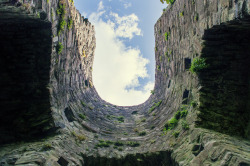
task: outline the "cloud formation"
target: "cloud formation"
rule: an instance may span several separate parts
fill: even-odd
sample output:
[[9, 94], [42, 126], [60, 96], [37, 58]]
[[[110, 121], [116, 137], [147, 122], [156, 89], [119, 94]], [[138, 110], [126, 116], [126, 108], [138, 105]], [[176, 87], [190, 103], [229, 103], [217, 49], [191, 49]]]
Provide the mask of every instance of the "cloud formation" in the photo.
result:
[[135, 35], [139, 36], [143, 36], [142, 35], [141, 29], [138, 28], [138, 21], [139, 21], [138, 17], [134, 14], [128, 15], [129, 16], [118, 17], [120, 16], [116, 13], [111, 12], [110, 15], [111, 16], [113, 16], [115, 20], [115, 25], [117, 25], [118, 26], [114, 29], [117, 37], [122, 37], [132, 39]]
[[123, 3], [124, 8], [126, 9], [132, 6], [132, 3], [130, 2], [125, 1], [127, 0], [118, 0], [122, 3]]
[[104, 9], [103, 2], [104, 1], [100, 1], [100, 3], [98, 5], [98, 10], [96, 11], [100, 11]]
[[132, 6], [132, 4], [130, 3], [125, 3], [124, 6], [125, 10], [126, 9]]
[[[139, 104], [143, 102], [148, 98], [150, 94], [150, 90], [153, 90], [154, 83], [150, 82], [143, 87], [142, 90], [135, 90], [136, 87], [140, 86], [139, 78], [144, 78], [148, 77], [146, 65], [150, 62], [147, 59], [143, 58], [139, 49], [138, 48], [128, 47], [124, 44], [122, 39], [126, 38], [131, 39], [136, 36], [141, 36], [142, 34], [141, 30], [138, 26], [139, 19], [135, 14], [131, 14], [127, 16], [120, 17], [117, 13], [110, 12], [108, 15], [104, 8], [102, 0], [98, 6], [98, 10], [96, 13], [92, 13], [89, 18], [91, 22], [95, 25], [97, 44], [95, 55], [93, 70], [93, 82], [96, 89], [100, 96], [105, 100], [113, 104], [120, 105], [135, 105]], [[109, 19], [106, 21], [102, 20], [104, 16], [108, 16]]]

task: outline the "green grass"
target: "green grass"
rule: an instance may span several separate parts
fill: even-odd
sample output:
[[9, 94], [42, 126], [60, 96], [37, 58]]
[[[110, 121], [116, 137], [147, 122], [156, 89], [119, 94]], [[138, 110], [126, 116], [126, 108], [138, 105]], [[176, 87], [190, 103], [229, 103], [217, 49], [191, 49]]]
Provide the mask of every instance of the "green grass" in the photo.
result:
[[168, 4], [172, 4], [171, 5], [175, 2], [175, 0], [160, 0], [163, 4], [164, 2], [164, 1]]
[[146, 122], [146, 118], [144, 118], [140, 121], [142, 122]]
[[[126, 143], [119, 141], [114, 142], [109, 140], [99, 140], [99, 143], [95, 145], [95, 148], [101, 147], [99, 148], [106, 147], [110, 147], [112, 144], [114, 149], [118, 149], [119, 151], [121, 150], [122, 151], [123, 149], [121, 147], [126, 145], [132, 147], [136, 147], [140, 146], [140, 144], [136, 142], [132, 141], [126, 142]], [[120, 150], [119, 149], [120, 147]]]
[[106, 117], [111, 120], [114, 119], [118, 120], [117, 121], [117, 122], [122, 123], [124, 122], [124, 118], [125, 117], [121, 116], [107, 115]]
[[[49, 143], [45, 143], [42, 148], [41, 151], [47, 151], [51, 149], [52, 149], [52, 145]], [[26, 148], [25, 152], [27, 150]]]
[[150, 143], [152, 144], [156, 142], [156, 140], [151, 140]]
[[175, 127], [177, 126], [178, 122], [178, 120], [177, 119], [173, 117], [173, 118], [170, 119], [165, 125], [166, 130], [171, 130]]
[[161, 66], [157, 65], [157, 70], [160, 71], [160, 67]]
[[181, 123], [183, 131], [184, 130], [188, 130], [189, 128], [189, 126], [187, 122], [183, 120]]
[[81, 103], [84, 107], [88, 105], [83, 101], [81, 101]]
[[186, 116], [188, 112], [187, 110], [184, 110], [180, 112], [180, 114], [181, 118], [187, 117]]
[[203, 69], [207, 68], [208, 66], [206, 63], [206, 59], [204, 58], [194, 58], [191, 64], [191, 66], [189, 70], [193, 73], [197, 73], [201, 71]]
[[117, 119], [119, 123], [125, 122], [124, 121], [124, 117], [122, 116], [118, 116]]
[[174, 117], [178, 120], [181, 118], [187, 117], [186, 116], [188, 112], [189, 111], [185, 108], [187, 107], [182, 106], [180, 111], [179, 109], [175, 114]]
[[165, 36], [165, 40], [168, 41], [170, 33], [167, 32], [163, 35]]
[[57, 8], [56, 12], [59, 17], [59, 21], [57, 31], [57, 32], [59, 36], [62, 31], [63, 31], [66, 24], [65, 17], [66, 11], [66, 7], [65, 2], [64, 0], [60, 0], [58, 4], [58, 8]]
[[76, 137], [79, 141], [82, 141], [86, 140], [86, 139], [85, 135], [81, 134], [77, 134], [76, 132], [72, 131], [71, 134]]
[[198, 104], [194, 101], [190, 101], [192, 102], [190, 103], [193, 108], [194, 106], [194, 109], [197, 105]]
[[154, 109], [155, 109], [160, 106], [160, 105], [162, 102], [162, 100], [161, 100], [158, 102], [153, 104], [153, 106], [149, 109], [148, 113], [150, 113], [154, 111]]
[[194, 20], [197, 21], [198, 21], [199, 17], [197, 13], [194, 17]]
[[100, 141], [99, 139], [99, 143], [94, 146], [97, 147], [111, 147], [109, 146], [113, 144], [113, 142], [108, 140], [107, 141], [101, 140]]
[[116, 146], [124, 146], [124, 143], [119, 141], [118, 141], [113, 144]]
[[105, 142], [100, 142], [102, 143], [99, 143], [95, 146], [100, 147], [109, 147], [111, 145]]
[[171, 134], [176, 138], [179, 136], [180, 131], [175, 131]]
[[130, 141], [125, 144], [131, 147], [137, 147], [141, 145], [137, 142]]
[[69, 18], [68, 20], [67, 27], [69, 31], [72, 27], [73, 23], [73, 22], [72, 18]]
[[174, 129], [178, 124], [178, 121], [181, 119], [186, 117], [188, 113], [187, 107], [189, 106], [187, 105], [182, 105], [180, 110], [177, 111], [171, 119], [167, 121], [163, 130], [165, 133], [170, 130]]
[[61, 42], [59, 42], [56, 47], [56, 50], [58, 54], [62, 54], [61, 53], [64, 47], [63, 46]]
[[179, 16], [182, 17], [184, 16], [184, 11], [183, 11], [179, 13]]
[[145, 136], [146, 134], [146, 132], [144, 131], [140, 132], [139, 131], [139, 136]]
[[83, 120], [86, 120], [86, 115], [82, 115], [84, 114], [79, 113], [79, 117]]

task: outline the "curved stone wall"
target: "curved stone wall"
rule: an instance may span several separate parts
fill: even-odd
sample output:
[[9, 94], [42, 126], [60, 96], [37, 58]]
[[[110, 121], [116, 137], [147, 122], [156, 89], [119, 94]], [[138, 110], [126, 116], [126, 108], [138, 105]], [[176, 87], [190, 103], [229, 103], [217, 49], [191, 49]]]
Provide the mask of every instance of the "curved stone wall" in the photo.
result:
[[[37, 0], [21, 2], [1, 0], [0, 12], [10, 9], [28, 17], [32, 16], [39, 20], [51, 22], [51, 29], [46, 30], [51, 33], [52, 47], [48, 47], [51, 51], [49, 81], [46, 87], [50, 94], [44, 97], [50, 100], [50, 110], [49, 119], [53, 119], [53, 125], [45, 125], [45, 127], [52, 126], [51, 131], [46, 135], [42, 133], [43, 139], [33, 136], [28, 140], [21, 137], [15, 138], [26, 142], [17, 143], [15, 139], [6, 141], [12, 143], [1, 147], [0, 153], [1, 165], [22, 165], [26, 164], [41, 165], [149, 165], [160, 165], [246, 165], [250, 164], [249, 140], [241, 138], [246, 136], [250, 129], [240, 130], [250, 123], [246, 121], [233, 129], [242, 131], [236, 134], [239, 138], [224, 134], [220, 132], [230, 133], [225, 128], [211, 127], [224, 118], [213, 119], [205, 117], [206, 110], [213, 115], [217, 112], [212, 109], [219, 103], [211, 104], [213, 100], [209, 100], [210, 104], [205, 106], [204, 88], [208, 88], [206, 80], [202, 76], [211, 71], [207, 69], [202, 71], [197, 75], [192, 73], [188, 70], [194, 57], [207, 57], [202, 53], [208, 46], [202, 44], [205, 30], [216, 26], [220, 27], [225, 22], [237, 19], [246, 19], [246, 29], [240, 32], [239, 37], [249, 33], [248, 28], [248, 18], [250, 3], [246, 0], [239, 0], [235, 2], [230, 0], [196, 1], [178, 0], [164, 12], [155, 25], [155, 34], [156, 42], [155, 46], [156, 70], [154, 94], [144, 103], [138, 106], [122, 107], [113, 105], [101, 99], [92, 84], [92, 66], [94, 58], [95, 42], [94, 27], [88, 20], [83, 18], [75, 8], [72, 1], [62, 0]], [[245, 110], [238, 113], [234, 108], [231, 116], [224, 112], [220, 115], [230, 118], [243, 112], [245, 117], [249, 116], [249, 106], [243, 102], [242, 106]], [[248, 61], [240, 63], [245, 67], [237, 73], [247, 78], [250, 72], [241, 72], [247, 69], [246, 65]], [[40, 122], [38, 115], [30, 112], [30, 116]], [[250, 98], [246, 92], [244, 97], [238, 99], [246, 101]], [[171, 128], [170, 121], [174, 116], [177, 120]], [[249, 92], [249, 86], [240, 87], [236, 85], [240, 90], [244, 89]], [[66, 24], [63, 29], [59, 26], [64, 20]], [[242, 84], [247, 84], [248, 79], [243, 79]], [[33, 131], [33, 127], [27, 127], [28, 131]], [[207, 56], [211, 68], [214, 61], [210, 62]], [[209, 88], [209, 92], [205, 92], [205, 96], [211, 92]], [[12, 134], [5, 134], [6, 138], [11, 135]], [[250, 42], [247, 37], [245, 43]], [[46, 113], [41, 110], [40, 115]], [[239, 54], [240, 59], [245, 58]], [[225, 122], [220, 125], [229, 124]], [[20, 43], [25, 47], [25, 43]], [[40, 87], [45, 88], [42, 84]]]

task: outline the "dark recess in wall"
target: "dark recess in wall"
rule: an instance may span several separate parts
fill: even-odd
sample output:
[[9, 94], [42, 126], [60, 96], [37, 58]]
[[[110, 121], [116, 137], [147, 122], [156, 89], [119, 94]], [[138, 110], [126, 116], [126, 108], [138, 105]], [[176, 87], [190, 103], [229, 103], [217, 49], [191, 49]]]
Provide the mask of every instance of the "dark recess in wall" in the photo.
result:
[[64, 112], [66, 117], [67, 118], [69, 122], [73, 122], [75, 120], [74, 115], [71, 109], [67, 107]]
[[101, 157], [97, 156], [97, 157], [90, 156], [86, 156], [82, 154], [83, 160], [84, 161], [82, 164], [82, 165], [91, 166], [153, 166], [151, 165], [158, 166], [178, 166], [178, 164], [174, 161], [172, 161], [171, 154], [171, 152], [165, 151], [159, 151], [159, 152], [140, 154], [139, 153], [135, 154], [129, 154], [125, 157], [121, 158], [113, 158]]
[[185, 66], [185, 67], [183, 68], [188, 69], [191, 67], [191, 59], [190, 58], [186, 58], [184, 59], [185, 63], [184, 62]]
[[50, 78], [50, 63], [52, 47], [51, 28], [51, 23], [32, 18], [22, 19], [14, 18], [16, 19], [9, 19], [1, 14], [0, 21], [0, 43], [1, 47], [0, 66], [0, 85], [1, 89], [0, 98], [1, 115], [0, 118], [0, 144], [23, 140], [32, 139], [35, 137], [43, 136], [53, 128], [53, 122], [51, 114], [50, 106], [48, 85]]
[[250, 17], [242, 20], [234, 20], [224, 24], [215, 26], [210, 29], [206, 30], [203, 38], [205, 41], [201, 57], [206, 58], [206, 62], [209, 66], [200, 72], [199, 75], [200, 82], [202, 87], [200, 91], [201, 112], [199, 115], [202, 121], [197, 122], [198, 125], [207, 128], [232, 135], [236, 135], [244, 137], [249, 137], [250, 125], [249, 127], [250, 111], [249, 105], [250, 97], [249, 88], [250, 84], [249, 80], [250, 76], [249, 68], [250, 60]]
[[182, 96], [183, 101], [182, 104], [187, 104], [188, 102], [189, 90], [187, 90], [185, 89], [183, 93], [183, 98]]

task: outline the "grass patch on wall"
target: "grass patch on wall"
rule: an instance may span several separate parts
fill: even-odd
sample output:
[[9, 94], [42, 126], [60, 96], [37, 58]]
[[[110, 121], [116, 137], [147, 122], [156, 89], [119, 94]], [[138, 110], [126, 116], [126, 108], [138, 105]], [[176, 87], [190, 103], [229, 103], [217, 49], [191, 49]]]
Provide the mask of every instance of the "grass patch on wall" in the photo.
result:
[[86, 120], [86, 115], [79, 113], [79, 117], [83, 120]]
[[191, 64], [191, 66], [189, 70], [193, 73], [197, 73], [201, 71], [203, 69], [207, 68], [208, 66], [206, 63], [206, 59], [204, 58], [194, 58]]
[[[188, 112], [187, 107], [188, 109], [188, 105], [182, 105], [180, 109], [180, 110], [177, 111], [171, 119], [167, 121], [165, 125], [163, 130], [165, 133], [170, 130], [174, 129], [178, 124], [179, 120], [185, 118], [187, 116]], [[182, 121], [183, 126], [181, 127], [185, 130], [188, 130], [189, 128], [188, 123], [187, 125], [186, 121]]]
[[57, 32], [59, 36], [62, 31], [63, 31], [66, 24], [65, 18], [66, 12], [66, 4], [65, 0], [60, 0], [58, 4], [58, 8], [57, 8], [56, 12], [59, 17], [59, 21], [57, 31]]
[[69, 31], [71, 29], [73, 25], [73, 21], [72, 18], [69, 18], [67, 23], [67, 27]]
[[56, 51], [58, 54], [62, 54], [61, 53], [64, 47], [63, 46], [61, 42], [59, 42], [56, 47]]
[[161, 100], [158, 102], [153, 104], [153, 107], [152, 105], [148, 112], [149, 113], [153, 112], [156, 108], [160, 106], [162, 102], [162, 100]]
[[86, 139], [85, 135], [81, 134], [77, 134], [76, 132], [72, 131], [71, 133], [77, 140], [82, 141], [86, 140]]
[[165, 40], [168, 41], [169, 37], [169, 33], [167, 32], [163, 35], [165, 36]]

